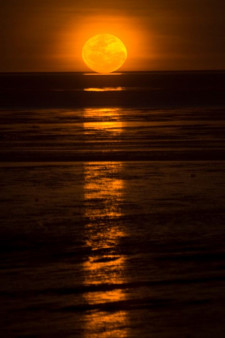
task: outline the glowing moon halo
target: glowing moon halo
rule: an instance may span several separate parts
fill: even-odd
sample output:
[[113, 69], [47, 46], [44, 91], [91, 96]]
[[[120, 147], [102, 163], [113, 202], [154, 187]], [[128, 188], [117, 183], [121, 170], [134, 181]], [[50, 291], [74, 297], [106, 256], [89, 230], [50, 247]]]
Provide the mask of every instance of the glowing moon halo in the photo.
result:
[[124, 63], [127, 57], [127, 50], [125, 46], [121, 40], [117, 37], [111, 34], [99, 34], [94, 36], [87, 41], [84, 45], [82, 51], [82, 57], [87, 66], [92, 70], [99, 73], [110, 73], [120, 68]]

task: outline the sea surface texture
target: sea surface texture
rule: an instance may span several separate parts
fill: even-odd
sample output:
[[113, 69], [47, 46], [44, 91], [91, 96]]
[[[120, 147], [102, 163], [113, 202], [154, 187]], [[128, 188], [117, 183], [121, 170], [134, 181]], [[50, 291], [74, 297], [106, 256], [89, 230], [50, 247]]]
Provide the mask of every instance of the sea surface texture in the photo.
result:
[[67, 73], [0, 74], [0, 294], [0, 331], [2, 337], [28, 337], [137, 338], [225, 338], [225, 140], [225, 72], [210, 72], [171, 72], [125, 73], [110, 75]]

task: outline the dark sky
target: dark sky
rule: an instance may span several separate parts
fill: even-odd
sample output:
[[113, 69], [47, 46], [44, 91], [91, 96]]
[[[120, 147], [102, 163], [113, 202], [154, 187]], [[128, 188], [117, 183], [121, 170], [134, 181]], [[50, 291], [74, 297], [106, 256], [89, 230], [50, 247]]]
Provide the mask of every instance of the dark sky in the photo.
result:
[[102, 0], [98, 1], [84, 0], [0, 0], [0, 71], [82, 71], [86, 69], [81, 57], [81, 49], [84, 42], [94, 34], [105, 32], [117, 35], [127, 46], [128, 58], [122, 69], [127, 70], [216, 69], [225, 69], [225, 0], [113, 0]]

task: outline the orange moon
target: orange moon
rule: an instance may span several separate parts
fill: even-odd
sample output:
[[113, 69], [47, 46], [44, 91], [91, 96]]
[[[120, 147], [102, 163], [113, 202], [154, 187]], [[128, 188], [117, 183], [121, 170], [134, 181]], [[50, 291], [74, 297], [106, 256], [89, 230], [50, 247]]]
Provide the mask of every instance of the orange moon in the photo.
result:
[[82, 52], [82, 57], [86, 65], [92, 70], [96, 72], [104, 74], [113, 72], [120, 68], [124, 63], [127, 58], [127, 50], [125, 46], [121, 40], [117, 37], [111, 34], [99, 34], [87, 40], [83, 47]]

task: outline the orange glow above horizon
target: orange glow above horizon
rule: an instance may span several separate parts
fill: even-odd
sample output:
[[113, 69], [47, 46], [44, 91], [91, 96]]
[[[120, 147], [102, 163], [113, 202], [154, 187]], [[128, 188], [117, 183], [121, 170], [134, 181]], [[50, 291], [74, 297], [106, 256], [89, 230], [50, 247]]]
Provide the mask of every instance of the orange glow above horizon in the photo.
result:
[[61, 63], [63, 59], [63, 68], [67, 67], [68, 70], [72, 70], [87, 71], [87, 70], [82, 57], [82, 49], [86, 42], [93, 36], [100, 34], [111, 34], [118, 37], [123, 43], [127, 51], [128, 57], [123, 67], [124, 70], [136, 70], [141, 66], [140, 60], [146, 58], [146, 47], [149, 46], [149, 42], [147, 42], [146, 37], [140, 24], [137, 19], [124, 16], [115, 16], [112, 15], [108, 16], [94, 16], [82, 18], [75, 23], [70, 22], [61, 32], [60, 38], [58, 41], [57, 51], [55, 55], [55, 60]]

